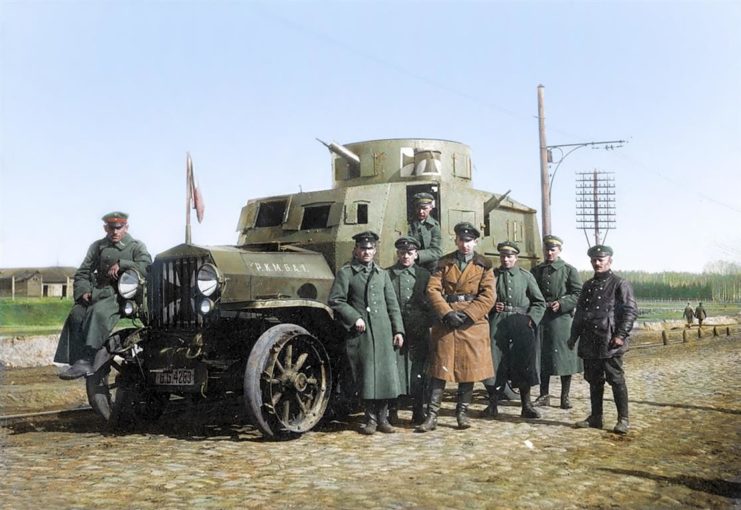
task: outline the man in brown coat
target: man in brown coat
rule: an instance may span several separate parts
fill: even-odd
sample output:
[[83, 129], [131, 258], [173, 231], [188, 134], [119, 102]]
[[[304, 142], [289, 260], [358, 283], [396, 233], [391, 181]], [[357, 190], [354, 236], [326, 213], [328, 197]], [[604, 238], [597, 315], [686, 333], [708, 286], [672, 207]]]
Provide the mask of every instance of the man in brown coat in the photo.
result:
[[481, 233], [467, 221], [455, 225], [457, 251], [444, 256], [438, 262], [437, 269], [430, 278], [427, 289], [428, 297], [435, 315], [439, 318], [432, 327], [432, 343], [430, 357], [431, 397], [426, 421], [415, 429], [419, 432], [427, 432], [435, 429], [446, 381], [458, 382], [458, 401], [456, 412], [458, 427], [462, 429], [471, 427], [466, 413], [471, 402], [474, 382], [493, 377], [494, 371], [490, 349], [488, 314], [495, 301], [494, 280], [491, 263], [473, 250]]

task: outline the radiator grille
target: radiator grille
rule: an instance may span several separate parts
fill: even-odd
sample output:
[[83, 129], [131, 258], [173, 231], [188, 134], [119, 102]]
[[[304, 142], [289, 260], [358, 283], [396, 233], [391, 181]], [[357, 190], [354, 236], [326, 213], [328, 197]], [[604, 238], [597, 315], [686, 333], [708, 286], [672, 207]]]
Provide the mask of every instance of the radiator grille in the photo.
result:
[[204, 318], [196, 312], [196, 300], [198, 293], [196, 286], [196, 270], [207, 261], [207, 257], [185, 257], [176, 259], [155, 261], [150, 272], [149, 307], [151, 324], [156, 327], [165, 328], [196, 328], [204, 325]]

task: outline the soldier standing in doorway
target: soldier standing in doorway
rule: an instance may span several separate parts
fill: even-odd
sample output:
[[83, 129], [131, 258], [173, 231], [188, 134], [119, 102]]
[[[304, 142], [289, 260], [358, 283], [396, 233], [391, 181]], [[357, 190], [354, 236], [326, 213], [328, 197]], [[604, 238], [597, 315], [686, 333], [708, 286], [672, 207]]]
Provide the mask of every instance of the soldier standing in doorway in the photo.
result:
[[546, 310], [538, 329], [540, 349], [540, 395], [535, 401], [534, 406], [550, 406], [549, 384], [551, 375], [561, 376], [561, 389], [560, 406], [562, 410], [572, 408], [569, 397], [572, 375], [583, 372], [583, 362], [567, 345], [571, 330], [572, 318], [582, 287], [581, 279], [576, 268], [564, 262], [560, 257], [563, 241], [555, 235], [546, 235], [543, 240], [544, 244], [545, 261], [534, 268], [532, 272], [546, 301]]
[[419, 242], [420, 247], [417, 251], [417, 263], [432, 273], [436, 268], [436, 263], [442, 254], [442, 236], [439, 222], [431, 216], [431, 212], [434, 207], [434, 196], [428, 193], [418, 193], [413, 196], [413, 200], [416, 216], [414, 220], [410, 222], [409, 227], [408, 235], [415, 238]]
[[[412, 425], [420, 425], [425, 419], [424, 407], [425, 399], [427, 361], [430, 339], [430, 329], [433, 317], [426, 291], [430, 276], [429, 271], [415, 264], [419, 242], [413, 237], [405, 236], [400, 238], [395, 242], [397, 262], [387, 269], [400, 306], [405, 332], [404, 345], [396, 351], [401, 395], [409, 395], [412, 400]], [[389, 414], [392, 425], [398, 420], [397, 407], [393, 404]]]
[[116, 210], [102, 217], [104, 223], [105, 237], [91, 244], [83, 261], [74, 276], [73, 292], [75, 303], [64, 325], [54, 358], [55, 362], [72, 364], [70, 368], [59, 374], [60, 378], [67, 380], [92, 375], [95, 355], [109, 336], [121, 317], [119, 298], [116, 286], [120, 274], [129, 269], [137, 269], [144, 277], [152, 261], [144, 243], [132, 238], [128, 233], [128, 214]]
[[489, 346], [489, 327], [487, 315], [495, 300], [494, 279], [491, 264], [487, 258], [475, 252], [474, 248], [481, 233], [469, 222], [461, 222], [454, 227], [457, 251], [446, 255], [440, 259], [436, 270], [430, 278], [427, 290], [428, 296], [435, 314], [440, 320], [435, 322], [432, 328], [432, 341], [430, 357], [431, 396], [426, 420], [415, 429], [420, 433], [435, 430], [446, 381], [458, 382], [456, 417], [459, 429], [465, 429], [471, 426], [467, 413], [472, 397], [474, 382], [493, 377], [494, 373]]
[[614, 274], [611, 269], [613, 250], [608, 245], [594, 245], [587, 252], [595, 272], [593, 278], [585, 282], [577, 307], [568, 344], [571, 350], [579, 341], [578, 354], [584, 361], [584, 376], [590, 386], [591, 413], [586, 419], [575, 424], [576, 428], [603, 428], [603, 395], [605, 382], [611, 385], [619, 419], [613, 430], [620, 434], [627, 434], [629, 427], [628, 393], [623, 366], [623, 355], [628, 349], [630, 331], [637, 316], [637, 306], [631, 285], [625, 280]]
[[360, 432], [369, 436], [377, 431], [392, 433], [396, 431], [388, 421], [388, 402], [399, 397], [400, 391], [396, 361], [395, 347], [402, 347], [404, 343], [404, 327], [397, 299], [388, 273], [373, 262], [379, 237], [372, 230], [352, 236], [355, 241], [352, 261], [339, 268], [329, 295], [329, 304], [334, 311], [336, 319], [340, 321], [347, 333], [345, 344], [346, 352], [354, 378], [359, 388], [360, 397], [365, 401], [365, 423]]

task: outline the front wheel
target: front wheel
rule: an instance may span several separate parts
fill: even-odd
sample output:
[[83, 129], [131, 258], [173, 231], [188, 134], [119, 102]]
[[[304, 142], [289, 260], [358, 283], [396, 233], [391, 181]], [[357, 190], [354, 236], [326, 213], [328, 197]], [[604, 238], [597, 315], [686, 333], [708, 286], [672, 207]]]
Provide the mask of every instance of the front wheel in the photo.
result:
[[247, 412], [253, 424], [268, 438], [279, 438], [303, 433], [313, 428], [322, 418], [326, 410], [331, 391], [332, 378], [329, 357], [322, 343], [303, 327], [291, 324], [280, 324], [265, 331], [257, 341], [248, 358], [244, 376], [244, 398]]
[[133, 330], [122, 330], [113, 334], [102, 348], [98, 350], [94, 364], [98, 368], [95, 373], [86, 378], [86, 390], [89, 403], [93, 410], [113, 427], [136, 424], [139, 420], [154, 421], [160, 417], [169, 398], [168, 394], [159, 394], [147, 388], [145, 377], [141, 365], [141, 359], [138, 355], [139, 348], [135, 345], [122, 351], [121, 347], [126, 337]]

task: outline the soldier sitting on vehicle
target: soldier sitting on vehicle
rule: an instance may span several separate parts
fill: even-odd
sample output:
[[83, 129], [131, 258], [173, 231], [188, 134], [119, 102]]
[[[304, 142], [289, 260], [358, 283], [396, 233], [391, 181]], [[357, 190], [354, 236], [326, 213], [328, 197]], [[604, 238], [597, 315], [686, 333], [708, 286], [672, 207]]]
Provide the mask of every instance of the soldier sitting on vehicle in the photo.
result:
[[92, 375], [93, 363], [96, 352], [100, 349], [121, 317], [119, 300], [116, 284], [120, 274], [127, 269], [136, 269], [144, 276], [152, 260], [143, 242], [133, 239], [128, 233], [128, 214], [121, 212], [111, 212], [102, 217], [106, 237], [91, 244], [83, 261], [74, 276], [74, 295], [75, 303], [66, 321], [60, 337], [54, 362], [73, 364], [70, 368], [59, 374], [60, 378], [67, 380]]
[[431, 212], [434, 207], [434, 199], [433, 195], [424, 192], [415, 194], [413, 198], [416, 215], [416, 218], [410, 222], [408, 235], [415, 238], [419, 242], [420, 247], [417, 251], [417, 263], [431, 272], [435, 271], [437, 261], [442, 254], [442, 236], [439, 222], [431, 216]]

